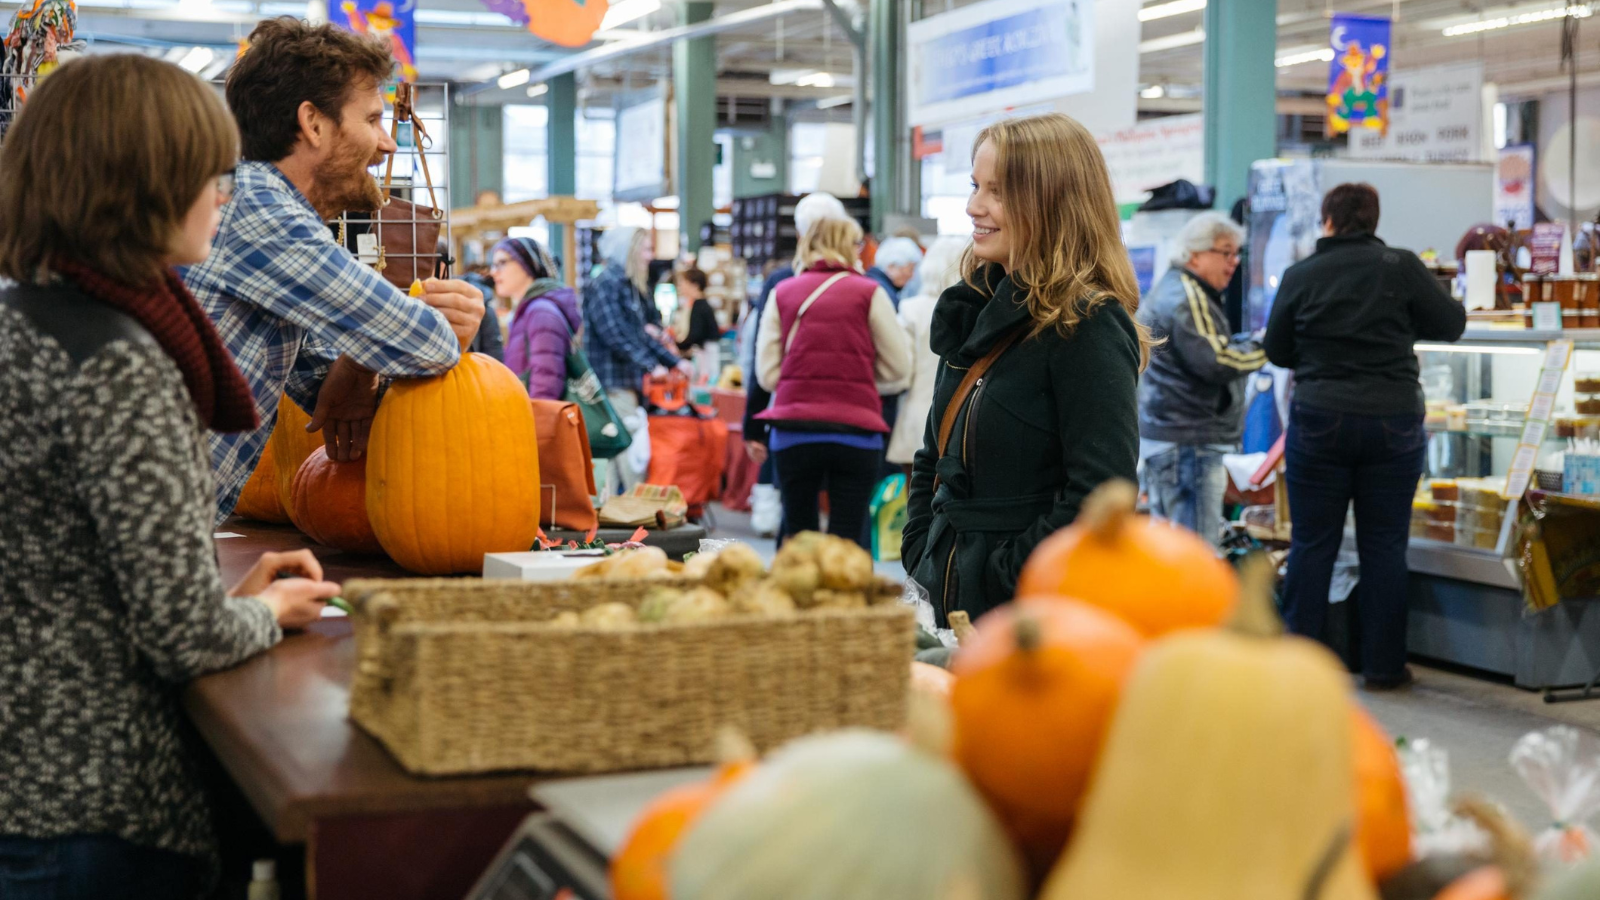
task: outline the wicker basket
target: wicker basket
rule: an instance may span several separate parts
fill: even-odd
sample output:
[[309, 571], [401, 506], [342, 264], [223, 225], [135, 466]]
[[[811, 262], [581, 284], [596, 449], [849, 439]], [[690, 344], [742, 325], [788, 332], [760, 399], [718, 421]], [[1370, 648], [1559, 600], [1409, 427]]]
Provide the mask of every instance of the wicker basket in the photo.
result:
[[905, 721], [914, 638], [913, 612], [897, 602], [856, 610], [813, 611], [785, 618], [743, 617], [704, 623], [641, 626], [619, 631], [551, 626], [546, 621], [560, 612], [616, 601], [637, 605], [649, 585], [685, 586], [686, 581], [528, 583], [508, 580], [416, 579], [392, 581], [354, 581], [346, 584], [359, 656], [349, 704], [352, 719], [386, 746], [408, 772], [441, 775], [510, 770], [598, 772], [712, 762], [716, 731], [728, 724], [742, 730], [761, 751], [808, 732], [852, 726], [895, 729]]

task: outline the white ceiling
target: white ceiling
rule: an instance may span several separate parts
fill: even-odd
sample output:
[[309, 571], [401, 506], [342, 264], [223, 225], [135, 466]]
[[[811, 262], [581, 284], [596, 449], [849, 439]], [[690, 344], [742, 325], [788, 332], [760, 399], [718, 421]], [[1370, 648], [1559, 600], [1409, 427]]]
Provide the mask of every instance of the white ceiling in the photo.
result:
[[[1393, 66], [1406, 68], [1477, 59], [1485, 62], [1487, 79], [1499, 83], [1503, 96], [1542, 93], [1566, 82], [1559, 61], [1560, 24], [1554, 21], [1449, 38], [1442, 33], [1447, 26], [1558, 7], [1561, 0], [1527, 0], [1509, 5], [1458, 0], [1279, 0], [1278, 55], [1282, 56], [1325, 46], [1328, 10], [1397, 16], [1394, 34]], [[225, 66], [233, 44], [263, 15], [306, 15], [307, 3], [251, 0], [79, 0], [82, 31], [96, 41], [94, 51], [126, 50], [130, 44], [179, 57], [189, 46], [202, 45], [218, 49], [216, 70]], [[774, 69], [814, 69], [848, 77], [851, 71], [851, 44], [826, 10], [791, 13], [718, 35], [719, 94], [821, 99], [849, 93], [847, 88], [771, 86], [767, 77]], [[486, 81], [503, 72], [541, 65], [572, 51], [543, 42], [472, 0], [418, 0], [418, 64], [423, 80]], [[1140, 102], [1150, 111], [1198, 106], [1203, 47], [1195, 43], [1141, 54], [1140, 81], [1145, 85], [1161, 85], [1170, 97]], [[670, 72], [670, 49], [659, 48], [591, 68], [579, 74], [587, 92], [597, 97], [622, 86], [644, 86]], [[1278, 89], [1315, 95], [1326, 85], [1326, 62], [1311, 62], [1278, 69]], [[1589, 81], [1600, 83], [1600, 2], [1596, 0], [1594, 16], [1581, 23], [1579, 72]], [[1195, 11], [1143, 23], [1145, 43], [1200, 29], [1204, 13]], [[674, 26], [679, 0], [664, 0], [660, 11], [625, 25], [621, 33]], [[526, 88], [483, 92], [482, 102], [526, 101]], [[767, 0], [726, 0], [716, 3], [717, 15], [764, 4]], [[928, 14], [964, 5], [968, 0], [926, 0]], [[0, 2], [0, 14], [8, 18], [16, 3]]]

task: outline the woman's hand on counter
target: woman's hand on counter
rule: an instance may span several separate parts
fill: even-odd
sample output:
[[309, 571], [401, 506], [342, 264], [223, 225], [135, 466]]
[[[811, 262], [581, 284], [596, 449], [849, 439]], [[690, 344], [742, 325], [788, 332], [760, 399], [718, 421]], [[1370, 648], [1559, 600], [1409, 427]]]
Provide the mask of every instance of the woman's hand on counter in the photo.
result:
[[323, 609], [328, 600], [338, 596], [341, 589], [339, 584], [301, 578], [288, 578], [272, 582], [256, 596], [273, 611], [279, 626], [285, 630], [303, 628], [321, 618]]
[[230, 596], [261, 596], [269, 585], [277, 579], [285, 577], [296, 577], [320, 582], [323, 577], [322, 567], [310, 550], [301, 549], [293, 551], [264, 553], [253, 567], [230, 592]]

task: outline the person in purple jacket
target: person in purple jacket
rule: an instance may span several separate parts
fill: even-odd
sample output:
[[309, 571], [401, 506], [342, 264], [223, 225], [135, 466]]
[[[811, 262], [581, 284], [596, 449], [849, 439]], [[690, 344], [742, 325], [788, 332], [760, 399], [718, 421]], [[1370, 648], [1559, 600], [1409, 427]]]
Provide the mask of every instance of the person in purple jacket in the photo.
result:
[[514, 300], [515, 305], [505, 342], [505, 364], [525, 382], [530, 398], [557, 400], [563, 398], [566, 382], [566, 357], [573, 338], [579, 331], [582, 321], [577, 293], [555, 277], [556, 268], [547, 251], [535, 240], [518, 237], [504, 239], [494, 246], [491, 255], [491, 271], [496, 295]]

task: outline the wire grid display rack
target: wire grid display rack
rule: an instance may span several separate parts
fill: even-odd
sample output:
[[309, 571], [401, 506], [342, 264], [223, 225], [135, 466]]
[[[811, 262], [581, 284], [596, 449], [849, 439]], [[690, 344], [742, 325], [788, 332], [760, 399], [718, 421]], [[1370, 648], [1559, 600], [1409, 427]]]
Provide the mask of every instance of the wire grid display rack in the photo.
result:
[[20, 110], [20, 96], [33, 89], [37, 81], [37, 77], [9, 74], [0, 74], [0, 146], [4, 143], [5, 137]]
[[447, 273], [454, 262], [449, 257], [451, 200], [448, 145], [450, 98], [447, 83], [411, 84], [412, 100], [407, 111], [404, 101], [405, 86], [399, 87], [401, 121], [396, 122], [396, 105], [392, 102], [386, 110], [382, 128], [395, 136], [397, 149], [391, 158], [369, 170], [380, 186], [388, 185], [388, 200], [384, 208], [370, 211], [349, 210], [332, 223], [338, 240], [360, 260], [379, 269], [390, 282], [405, 290], [412, 282]]

